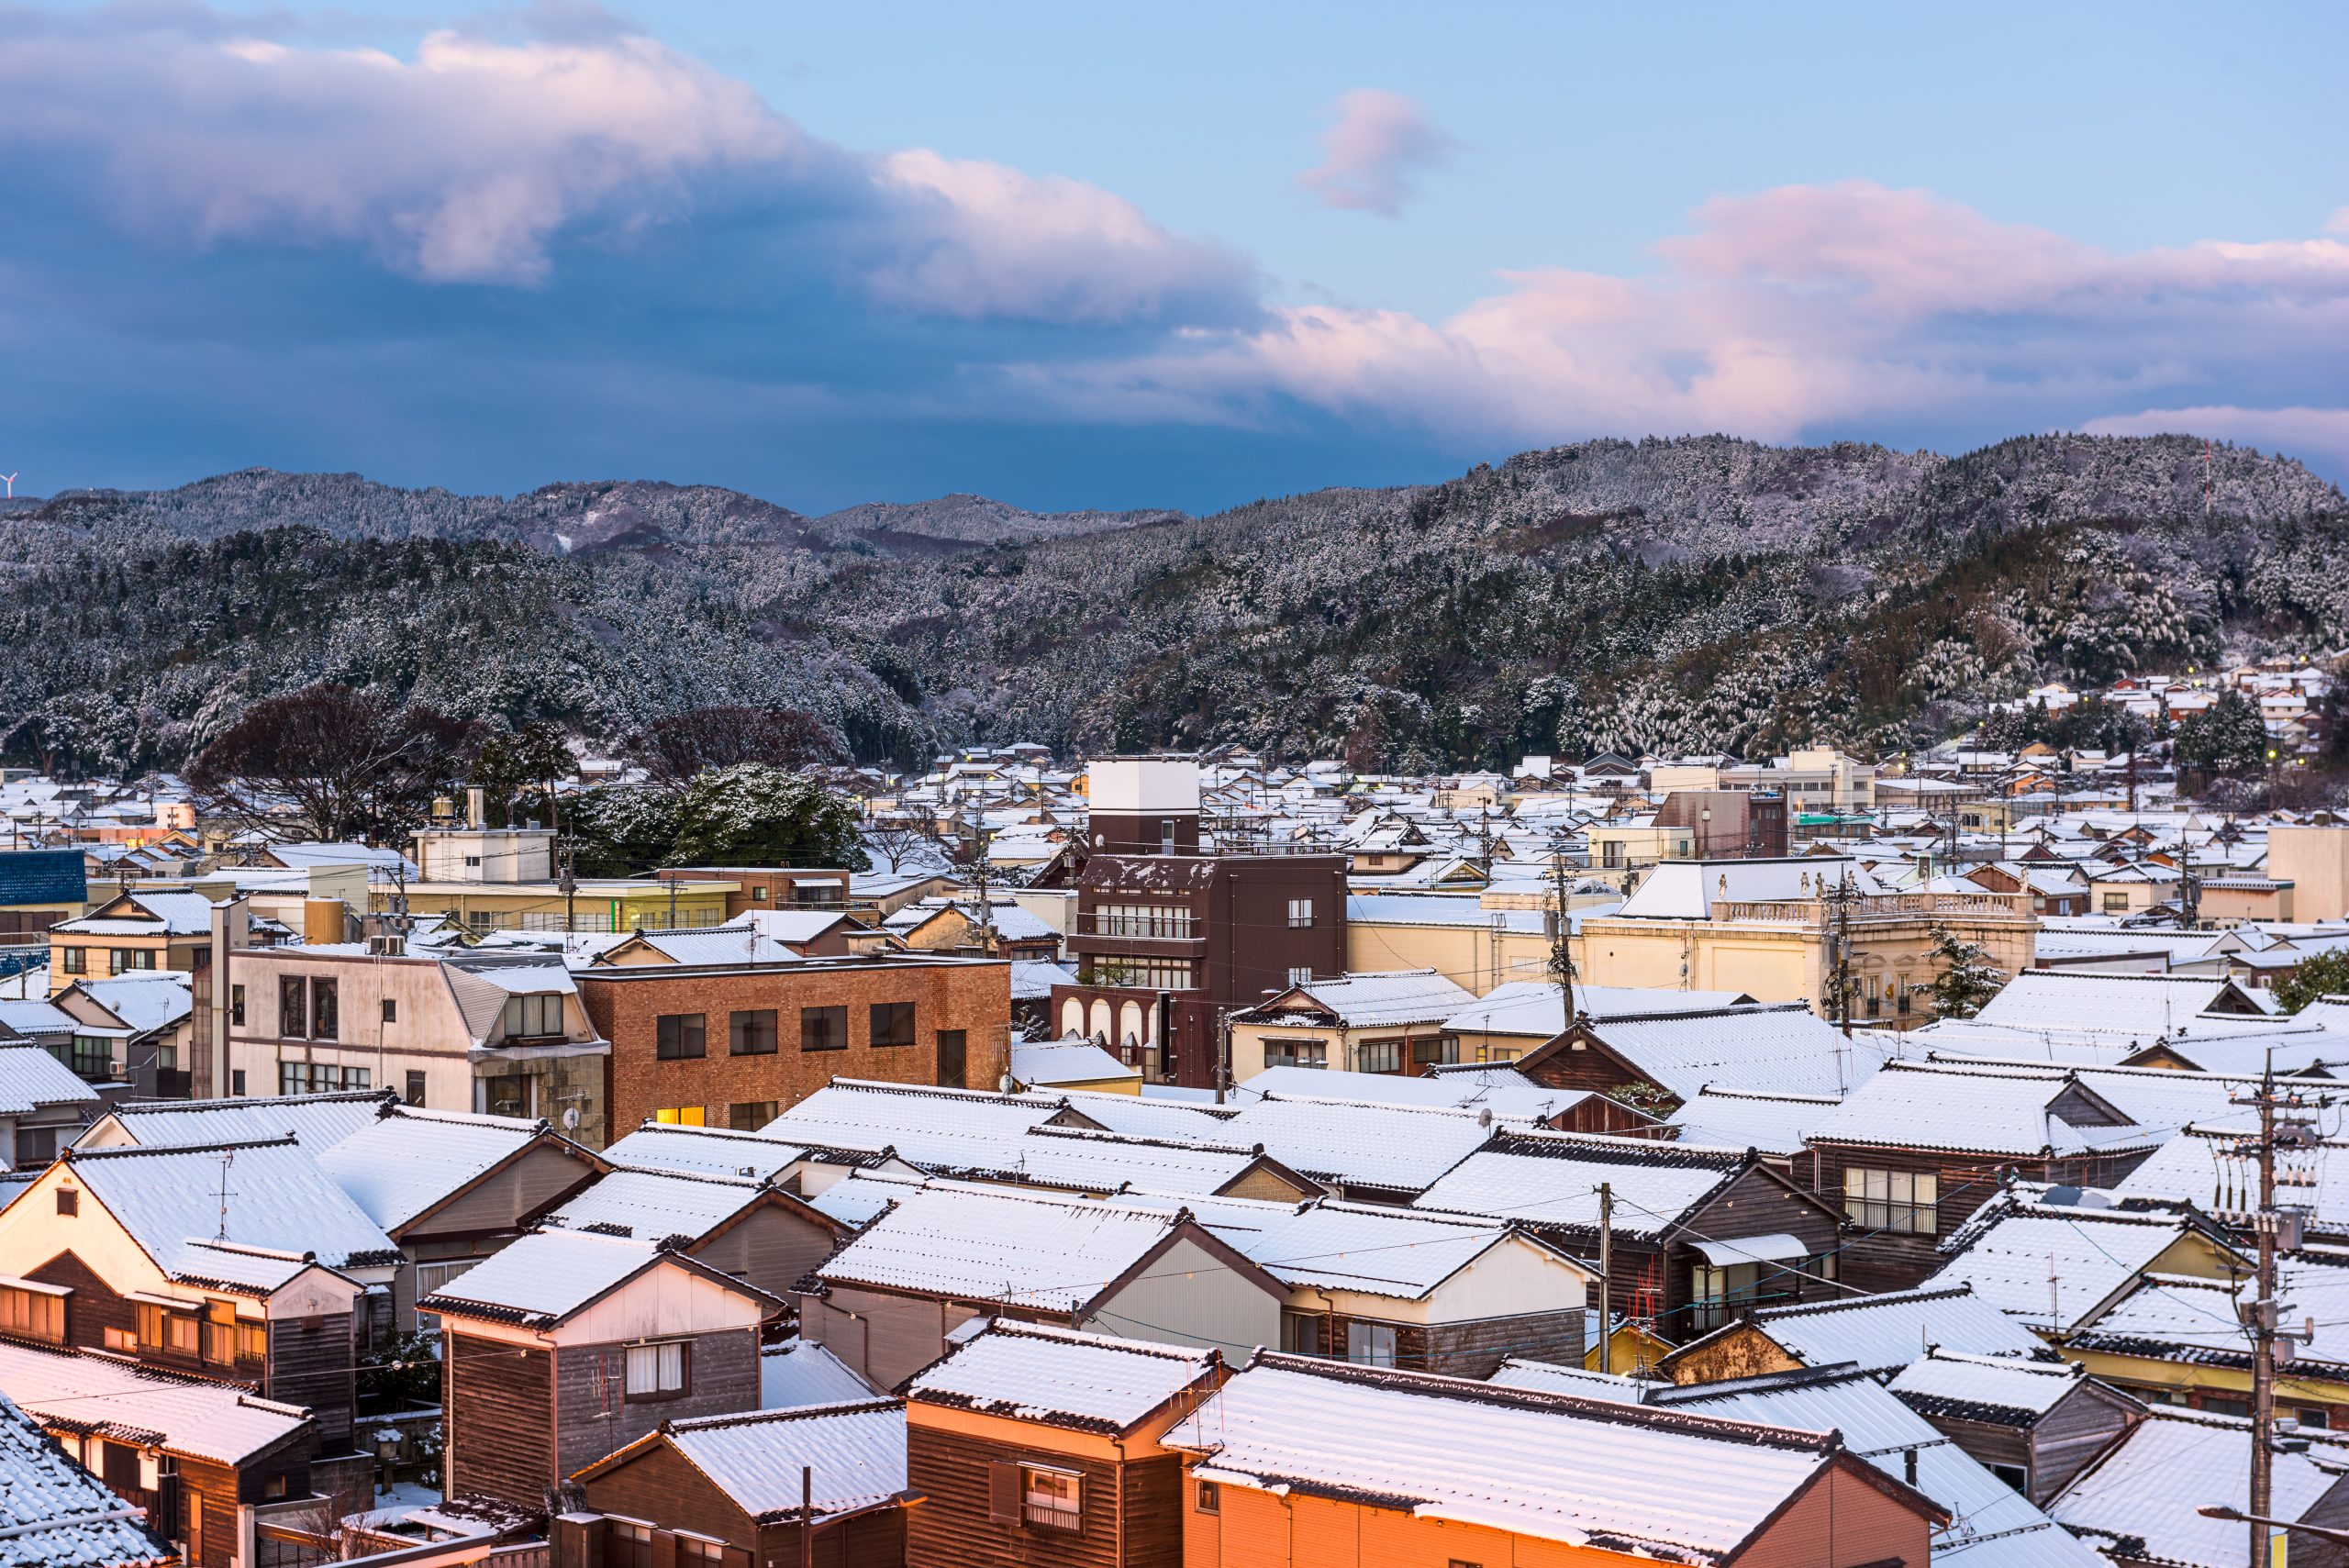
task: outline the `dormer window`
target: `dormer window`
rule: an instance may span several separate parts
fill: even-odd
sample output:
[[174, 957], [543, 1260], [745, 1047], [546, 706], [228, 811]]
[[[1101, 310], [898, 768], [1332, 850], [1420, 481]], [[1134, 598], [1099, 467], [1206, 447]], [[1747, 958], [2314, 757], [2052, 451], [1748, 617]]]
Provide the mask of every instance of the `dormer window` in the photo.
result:
[[534, 993], [511, 996], [505, 1005], [503, 1019], [504, 1033], [510, 1038], [560, 1037], [564, 1032], [563, 996], [562, 993]]

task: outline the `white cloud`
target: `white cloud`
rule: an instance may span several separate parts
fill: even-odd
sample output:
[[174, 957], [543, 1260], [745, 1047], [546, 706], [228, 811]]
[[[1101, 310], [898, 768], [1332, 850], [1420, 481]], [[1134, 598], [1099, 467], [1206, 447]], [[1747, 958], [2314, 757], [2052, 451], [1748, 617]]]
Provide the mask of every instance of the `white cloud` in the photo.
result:
[[2092, 433], [2121, 435], [2190, 433], [2271, 450], [2317, 462], [2335, 472], [2349, 471], [2349, 409], [2298, 406], [2263, 409], [2220, 405], [2149, 409], [2129, 414], [2106, 416], [2087, 421], [2085, 428]]
[[1373, 212], [1396, 218], [1414, 194], [1413, 176], [1447, 160], [1456, 144], [1406, 95], [1374, 89], [1356, 89], [1342, 95], [1331, 108], [1332, 122], [1319, 139], [1325, 155], [1321, 163], [1299, 175], [1298, 183], [1329, 206]]

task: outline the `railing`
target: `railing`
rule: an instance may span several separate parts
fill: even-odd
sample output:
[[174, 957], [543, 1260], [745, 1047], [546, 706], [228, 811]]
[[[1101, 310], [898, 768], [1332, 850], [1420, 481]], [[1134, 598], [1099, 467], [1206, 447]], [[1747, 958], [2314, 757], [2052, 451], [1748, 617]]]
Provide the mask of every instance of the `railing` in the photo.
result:
[[1203, 939], [1207, 934], [1206, 923], [1185, 913], [1138, 915], [1100, 912], [1078, 913], [1074, 934], [1141, 940], [1187, 940]]
[[[1929, 916], [2008, 918], [2027, 917], [2030, 912], [2029, 895], [1986, 893], [1979, 894], [1919, 893], [1860, 895], [1849, 900], [1848, 912], [1852, 921], [1887, 920]], [[1814, 896], [1805, 899], [1715, 902], [1711, 906], [1711, 917], [1717, 921], [1742, 921], [1822, 926], [1837, 923], [1843, 917], [1844, 906]]]

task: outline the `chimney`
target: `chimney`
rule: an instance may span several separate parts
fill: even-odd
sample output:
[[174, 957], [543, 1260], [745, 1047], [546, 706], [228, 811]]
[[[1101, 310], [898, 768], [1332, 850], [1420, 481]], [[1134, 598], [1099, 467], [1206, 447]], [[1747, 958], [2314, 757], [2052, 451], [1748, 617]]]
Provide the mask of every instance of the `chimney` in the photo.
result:
[[481, 829], [485, 826], [485, 792], [482, 786], [468, 786], [465, 792], [466, 826], [471, 828]]

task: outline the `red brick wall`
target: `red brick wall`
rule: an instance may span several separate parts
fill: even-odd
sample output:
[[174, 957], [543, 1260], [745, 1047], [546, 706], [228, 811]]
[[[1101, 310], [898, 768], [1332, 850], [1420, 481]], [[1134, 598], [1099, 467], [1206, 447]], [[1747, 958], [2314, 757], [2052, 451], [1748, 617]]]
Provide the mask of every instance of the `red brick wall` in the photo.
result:
[[[966, 1037], [968, 1086], [992, 1089], [1004, 1071], [1010, 1010], [1008, 963], [896, 963], [853, 967], [681, 973], [639, 969], [618, 976], [581, 973], [578, 986], [591, 1018], [611, 1045], [607, 1087], [613, 1137], [623, 1136], [661, 1107], [705, 1106], [707, 1126], [725, 1126], [730, 1105], [772, 1102], [785, 1109], [836, 1076], [925, 1084], [937, 1083], [937, 1036], [941, 1030], [962, 1029]], [[698, 1012], [706, 1017], [707, 1054], [698, 1060], [662, 1061], [657, 1058], [657, 1017]], [[760, 1007], [776, 1011], [777, 1051], [774, 1054], [730, 1056], [729, 1014]], [[847, 1006], [849, 1045], [843, 1050], [803, 1051], [799, 1036], [802, 1008]], [[869, 1009], [874, 1003], [912, 1002], [916, 1007], [914, 1045], [875, 1049], [870, 1045]]]

